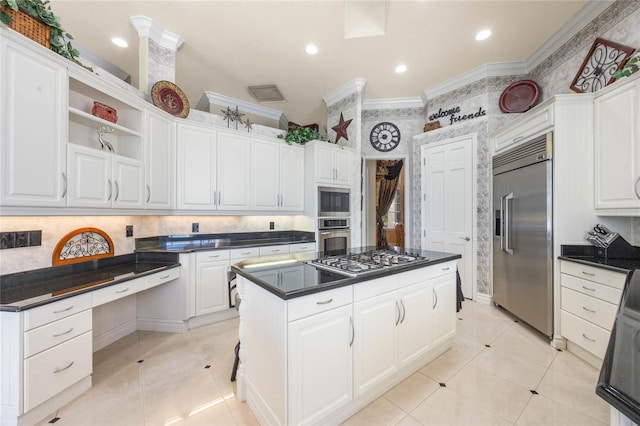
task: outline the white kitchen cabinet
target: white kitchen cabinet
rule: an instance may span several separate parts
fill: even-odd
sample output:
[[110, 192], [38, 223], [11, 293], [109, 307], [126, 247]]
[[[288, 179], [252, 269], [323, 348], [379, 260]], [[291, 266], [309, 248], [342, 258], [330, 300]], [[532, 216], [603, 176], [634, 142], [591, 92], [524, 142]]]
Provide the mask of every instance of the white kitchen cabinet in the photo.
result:
[[304, 151], [303, 147], [290, 146], [281, 141], [276, 141], [260, 138], [252, 138], [251, 166], [252, 174], [252, 200], [251, 207], [255, 210], [275, 210], [302, 211], [304, 207]]
[[64, 207], [67, 181], [66, 172], [66, 107], [67, 99], [66, 80], [66, 68], [32, 51], [29, 40], [12, 42], [3, 35], [0, 39], [0, 129], [0, 162], [2, 170], [2, 184], [0, 190], [0, 206], [25, 206]]
[[455, 268], [452, 267], [447, 274], [432, 278], [431, 283], [431, 289], [432, 295], [431, 304], [432, 308], [431, 325], [431, 340], [433, 345], [437, 345], [446, 340], [454, 336], [456, 332], [456, 326], [457, 316], [450, 313], [456, 313], [456, 283]]
[[595, 131], [595, 207], [599, 214], [634, 216], [640, 215], [640, 80], [636, 76], [629, 80], [625, 79], [615, 85], [598, 92], [594, 101]]
[[[441, 318], [437, 317], [431, 309], [434, 289], [428, 282], [421, 282], [400, 290], [398, 294], [401, 312], [398, 328], [398, 366], [403, 366], [424, 354], [429, 350], [432, 344], [432, 330], [437, 320], [444, 321], [453, 316], [443, 310], [438, 313]], [[451, 286], [450, 281], [446, 285]], [[452, 331], [455, 333], [455, 326]], [[455, 306], [452, 311], [455, 312]]]
[[534, 138], [551, 129], [554, 124], [554, 107], [551, 101], [546, 101], [525, 114], [518, 116], [506, 126], [497, 131], [493, 135], [493, 147], [494, 153], [500, 153], [508, 148], [512, 148], [518, 145]]
[[144, 135], [145, 155], [145, 192], [145, 205], [147, 209], [175, 209], [176, 153], [175, 139], [176, 127], [173, 119], [159, 113], [146, 110], [146, 130]]
[[220, 210], [249, 210], [251, 205], [250, 195], [251, 187], [251, 139], [243, 134], [220, 131], [218, 134], [218, 151], [216, 167], [217, 175], [217, 181], [218, 201], [217, 208]]
[[352, 182], [351, 171], [352, 160], [353, 154], [350, 148], [342, 147], [338, 145], [320, 141], [312, 141], [305, 146], [306, 172], [313, 173], [316, 184], [323, 184], [343, 186], [350, 186]]
[[208, 314], [224, 310], [229, 309], [228, 292], [227, 273], [229, 269], [229, 250], [216, 250], [212, 251], [197, 252], [196, 256], [195, 287], [194, 295], [195, 299], [195, 316]]
[[215, 167], [217, 158], [216, 145], [216, 132], [208, 127], [179, 123], [177, 127], [177, 209], [215, 209], [217, 200], [217, 188]]
[[144, 166], [140, 161], [95, 149], [69, 143], [68, 148], [69, 184], [68, 193], [68, 206], [73, 207], [122, 208], [144, 208]]
[[351, 401], [353, 393], [352, 380], [353, 375], [352, 344], [352, 312], [350, 304], [290, 322], [288, 326], [289, 345], [288, 350], [289, 424], [315, 424], [333, 411]]

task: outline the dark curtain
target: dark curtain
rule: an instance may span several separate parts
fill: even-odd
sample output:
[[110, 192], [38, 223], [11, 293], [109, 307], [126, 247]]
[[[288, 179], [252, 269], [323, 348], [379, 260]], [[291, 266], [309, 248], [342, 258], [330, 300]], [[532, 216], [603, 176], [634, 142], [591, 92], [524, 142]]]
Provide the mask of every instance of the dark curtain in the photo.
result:
[[384, 224], [382, 219], [384, 215], [386, 215], [393, 201], [396, 189], [397, 189], [399, 178], [403, 165], [403, 160], [399, 160], [395, 162], [389, 162], [387, 166], [387, 173], [383, 178], [380, 183], [378, 198], [376, 209], [377, 239], [377, 248], [385, 248], [388, 246]]

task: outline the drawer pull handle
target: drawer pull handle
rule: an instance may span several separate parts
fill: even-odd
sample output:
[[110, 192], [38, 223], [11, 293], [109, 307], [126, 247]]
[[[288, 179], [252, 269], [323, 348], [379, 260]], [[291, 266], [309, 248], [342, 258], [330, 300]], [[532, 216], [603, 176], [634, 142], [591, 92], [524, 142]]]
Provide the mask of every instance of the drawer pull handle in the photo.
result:
[[582, 332], [582, 337], [589, 341], [593, 342], [597, 342], [596, 341], [595, 339], [592, 339], [587, 336], [583, 333]]
[[54, 336], [52, 337], [58, 337], [71, 333], [74, 329], [74, 327], [70, 328], [68, 331], [61, 333], [52, 335]]
[[590, 288], [583, 285], [582, 288], [589, 291], [595, 291], [595, 289], [594, 288]]
[[524, 136], [519, 136], [514, 138], [513, 137], [513, 142], [516, 142], [521, 140], [524, 139]]
[[249, 255], [252, 253], [250, 252], [242, 252], [241, 255]]
[[210, 255], [207, 257], [212, 258], [216, 258], [221, 256], [219, 255]]
[[273, 249], [272, 252], [278, 252], [281, 250], [279, 249]]
[[442, 268], [442, 271], [445, 271], [450, 270], [450, 267], [446, 267], [448, 268]]
[[317, 302], [315, 303], [318, 305], [323, 305], [331, 303], [333, 300], [333, 298], [331, 298], [325, 301]]
[[114, 292], [117, 293], [123, 293], [128, 291], [129, 289], [130, 288], [125, 288], [125, 289], [118, 291]]
[[584, 271], [582, 271], [582, 274], [589, 276], [593, 276], [597, 275], [595, 273], [591, 273]]
[[170, 274], [166, 275], [162, 277], [158, 278], [161, 279], [166, 279], [170, 277]]
[[351, 332], [352, 332], [350, 343], [349, 346], [350, 348], [353, 344], [355, 337], [355, 330], [353, 321], [353, 317], [351, 316], [350, 317]]
[[597, 312], [594, 310], [592, 310], [584, 306], [582, 307], [583, 309], [584, 310], [588, 312], [595, 314]]
[[60, 368], [55, 369], [53, 372], [53, 374], [55, 374], [66, 370], [70, 368], [74, 363], [74, 361], [73, 361], [65, 367], [60, 369]]
[[56, 311], [53, 311], [54, 314], [65, 312], [70, 310], [74, 308], [74, 305], [71, 305], [71, 306], [65, 309], [60, 310]]

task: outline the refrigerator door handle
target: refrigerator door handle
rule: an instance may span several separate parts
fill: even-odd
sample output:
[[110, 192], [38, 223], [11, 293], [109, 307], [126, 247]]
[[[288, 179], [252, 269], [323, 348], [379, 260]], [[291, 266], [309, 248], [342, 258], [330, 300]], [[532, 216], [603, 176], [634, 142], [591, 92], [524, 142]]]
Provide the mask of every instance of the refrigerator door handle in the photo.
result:
[[500, 197], [500, 230], [499, 228], [500, 236], [500, 247], [501, 251], [504, 251], [504, 235], [505, 225], [504, 206], [504, 202], [505, 196]]
[[509, 201], [514, 198], [513, 192], [512, 192], [504, 196], [504, 223], [505, 221], [504, 230], [504, 246], [503, 250], [510, 255], [514, 255], [513, 249], [509, 248], [510, 234], [510, 226], [511, 228], [510, 220], [511, 220], [509, 212]]

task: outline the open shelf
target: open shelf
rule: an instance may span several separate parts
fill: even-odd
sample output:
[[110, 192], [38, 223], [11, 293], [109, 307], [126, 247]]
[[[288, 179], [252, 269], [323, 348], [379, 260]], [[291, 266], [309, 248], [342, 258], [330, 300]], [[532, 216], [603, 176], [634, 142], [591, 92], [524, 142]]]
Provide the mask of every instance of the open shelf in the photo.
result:
[[97, 131], [99, 127], [106, 126], [113, 129], [113, 134], [117, 136], [135, 136], [140, 137], [141, 133], [115, 123], [110, 122], [78, 109], [71, 106], [69, 106], [69, 120], [88, 127], [93, 127]]

